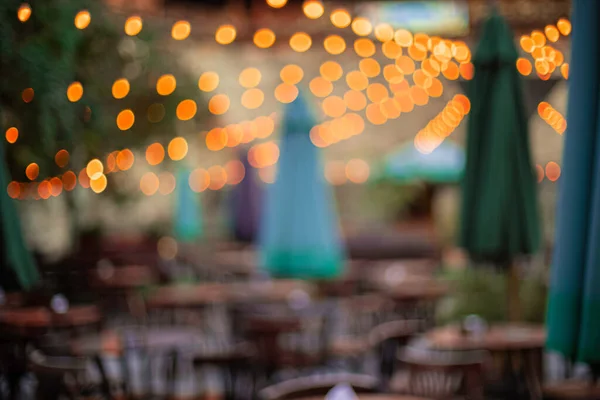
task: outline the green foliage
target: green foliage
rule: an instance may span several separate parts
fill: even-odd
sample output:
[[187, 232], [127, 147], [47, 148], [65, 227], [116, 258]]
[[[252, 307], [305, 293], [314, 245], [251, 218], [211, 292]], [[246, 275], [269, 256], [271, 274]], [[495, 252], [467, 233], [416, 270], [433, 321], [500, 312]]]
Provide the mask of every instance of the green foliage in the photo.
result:
[[[508, 301], [506, 291], [506, 274], [489, 268], [479, 267], [456, 271], [444, 272], [443, 277], [449, 281], [453, 289], [453, 294], [441, 304], [438, 310], [438, 318], [440, 323], [448, 323], [458, 321], [470, 314], [477, 314], [489, 322], [501, 322], [507, 320], [506, 312]], [[522, 317], [524, 321], [540, 323], [544, 321], [545, 313], [547, 289], [545, 283], [533, 275], [521, 281], [520, 290]]]
[[[18, 20], [17, 11], [22, 2], [18, 0], [2, 0], [0, 4], [0, 107], [2, 113], [2, 132], [10, 126], [16, 126], [20, 133], [19, 140], [8, 148], [7, 155], [13, 178], [24, 180], [24, 168], [30, 161], [40, 164], [40, 178], [61, 173], [61, 169], [54, 164], [54, 155], [59, 149], [66, 148], [72, 155], [70, 168], [82, 168], [91, 157], [103, 157], [110, 151], [127, 147], [144, 146], [149, 140], [157, 140], [165, 144], [174, 136], [175, 110], [178, 103], [185, 98], [200, 97], [193, 77], [186, 76], [176, 64], [176, 58], [163, 46], [156, 46], [152, 26], [144, 20], [144, 30], [136, 37], [129, 37], [122, 31], [126, 17], [110, 14], [98, 0], [38, 0], [30, 2], [32, 11], [30, 19], [23, 23]], [[171, 72], [177, 79], [177, 89], [170, 97], [156, 94], [155, 85], [158, 76]], [[130, 108], [136, 116], [135, 124], [129, 131], [121, 132], [114, 121], [120, 110]], [[114, 81], [124, 77], [129, 79], [131, 90], [125, 99], [117, 100], [112, 97], [111, 88]], [[160, 102], [165, 108], [165, 118], [157, 123], [150, 123], [146, 116], [149, 105]], [[80, 81], [85, 91], [81, 100], [71, 104], [66, 95], [67, 87], [74, 81]], [[90, 25], [83, 31], [74, 26], [75, 15], [81, 10], [88, 10], [92, 16]], [[25, 103], [21, 97], [22, 90], [32, 87], [36, 95], [31, 103]], [[206, 109], [201, 99], [195, 98], [199, 110]], [[195, 118], [200, 121], [206, 114], [199, 112]]]

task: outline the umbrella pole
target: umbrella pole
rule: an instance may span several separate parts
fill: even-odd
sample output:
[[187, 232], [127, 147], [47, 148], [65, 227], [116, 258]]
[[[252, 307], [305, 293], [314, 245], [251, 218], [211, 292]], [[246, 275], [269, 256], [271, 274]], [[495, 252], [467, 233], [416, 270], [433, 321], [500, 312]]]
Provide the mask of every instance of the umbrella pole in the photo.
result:
[[508, 318], [510, 322], [516, 322], [521, 320], [521, 311], [520, 290], [520, 286], [518, 270], [517, 266], [512, 260], [508, 266], [507, 273], [507, 289], [508, 311]]

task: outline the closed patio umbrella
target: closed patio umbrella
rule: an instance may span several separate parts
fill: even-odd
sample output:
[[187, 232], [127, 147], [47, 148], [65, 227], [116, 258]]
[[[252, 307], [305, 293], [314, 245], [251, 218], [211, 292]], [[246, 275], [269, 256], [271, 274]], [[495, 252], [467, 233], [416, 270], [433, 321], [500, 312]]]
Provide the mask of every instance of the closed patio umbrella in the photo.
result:
[[474, 56], [475, 75], [470, 84], [468, 93], [472, 108], [468, 123], [466, 164], [462, 190], [462, 205], [460, 235], [460, 243], [474, 261], [492, 262], [511, 271], [509, 301], [517, 301], [508, 308], [514, 320], [518, 316], [518, 289], [514, 269], [510, 267], [515, 257], [534, 253], [538, 248], [540, 237], [536, 191], [536, 180], [530, 156], [527, 117], [523, 104], [521, 79], [515, 67], [518, 54], [514, 44], [514, 36], [503, 17], [494, 10], [484, 25], [479, 43]]
[[244, 242], [254, 242], [258, 233], [260, 217], [260, 208], [263, 195], [263, 189], [260, 182], [258, 182], [257, 172], [250, 164], [248, 160], [248, 154], [246, 151], [241, 154], [240, 160], [244, 166], [245, 175], [243, 180], [233, 188], [231, 195], [232, 219], [233, 231], [235, 239]]
[[267, 187], [262, 217], [260, 247], [261, 263], [271, 275], [278, 277], [309, 278], [323, 279], [336, 277], [342, 273], [343, 252], [338, 224], [331, 191], [325, 180], [318, 149], [310, 140], [309, 133], [316, 122], [308, 105], [300, 94], [296, 100], [286, 106], [281, 129], [280, 153], [276, 181]]
[[572, 48], [567, 115], [568, 119], [560, 183], [555, 246], [551, 274], [550, 293], [547, 320], [548, 331], [547, 348], [561, 353], [569, 360], [586, 362], [597, 368], [600, 363], [600, 139], [600, 122], [598, 118], [600, 111], [600, 1], [574, 0], [572, 16]]
[[200, 200], [198, 194], [192, 190], [189, 183], [190, 171], [183, 168], [177, 171], [176, 187], [175, 192], [176, 196], [173, 228], [176, 239], [183, 242], [192, 242], [202, 237], [203, 233], [202, 214]]
[[[8, 170], [5, 157], [4, 141], [0, 139], [0, 189], [0, 233], [0, 239], [2, 250], [1, 254], [0, 275], [10, 274], [15, 276], [19, 285], [24, 289], [30, 289], [39, 279], [39, 275], [32, 255], [26, 245], [22, 235], [18, 212], [15, 206], [14, 200], [9, 197], [6, 189], [10, 181]], [[18, 288], [5, 288], [6, 289], [13, 290]], [[5, 280], [0, 285], [6, 285]]]

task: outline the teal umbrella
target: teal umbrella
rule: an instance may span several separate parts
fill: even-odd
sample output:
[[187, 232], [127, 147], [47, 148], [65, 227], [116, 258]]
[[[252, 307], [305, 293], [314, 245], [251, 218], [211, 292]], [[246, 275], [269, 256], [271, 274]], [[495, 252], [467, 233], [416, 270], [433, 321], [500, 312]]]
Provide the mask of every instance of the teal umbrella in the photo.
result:
[[186, 169], [181, 169], [177, 172], [176, 197], [173, 228], [176, 239], [183, 242], [192, 242], [202, 237], [203, 233], [202, 215], [200, 199], [198, 194], [191, 190], [189, 183], [190, 171]]
[[[0, 241], [2, 246], [1, 261], [1, 275], [12, 274], [17, 278], [18, 284], [24, 289], [30, 289], [39, 279], [39, 275], [33, 258], [29, 250], [26, 245], [22, 233], [18, 213], [13, 199], [9, 197], [6, 189], [10, 181], [8, 170], [6, 163], [4, 145], [4, 141], [0, 139], [0, 189], [0, 221], [1, 225], [0, 234]], [[4, 286], [6, 282], [0, 282]]]
[[567, 111], [568, 121], [560, 181], [555, 248], [552, 264], [549, 303], [547, 318], [548, 333], [547, 348], [561, 353], [570, 360], [579, 360], [596, 366], [600, 365], [600, 139], [600, 122], [598, 118], [600, 111], [600, 1], [574, 0], [572, 16], [573, 31], [571, 43], [572, 51], [570, 69], [568, 107]]
[[379, 179], [387, 179], [400, 182], [423, 181], [431, 183], [447, 183], [458, 182], [462, 177], [464, 171], [465, 161], [465, 154], [462, 148], [450, 140], [445, 140], [434, 150], [431, 153], [425, 154], [417, 150], [412, 142], [404, 144], [396, 151], [386, 157], [383, 167], [378, 176]]
[[344, 255], [331, 190], [325, 180], [318, 149], [310, 140], [309, 133], [316, 122], [305, 100], [300, 94], [295, 101], [287, 105], [282, 123], [279, 160], [276, 181], [267, 187], [263, 211], [261, 216], [260, 245], [261, 263], [271, 275], [279, 277], [308, 278], [332, 278], [341, 275]]
[[[534, 253], [538, 248], [540, 237], [536, 192], [536, 180], [529, 150], [528, 123], [522, 96], [522, 82], [515, 66], [518, 54], [514, 44], [514, 35], [503, 18], [494, 10], [483, 26], [481, 38], [474, 55], [475, 77], [470, 83], [468, 94], [472, 107], [468, 122], [466, 163], [462, 189], [462, 205], [460, 235], [460, 243], [474, 261], [492, 262], [513, 272], [515, 268], [510, 268], [515, 257]], [[509, 302], [519, 299], [516, 277], [511, 273]], [[519, 305], [513, 303], [509, 308], [513, 318], [517, 317]]]

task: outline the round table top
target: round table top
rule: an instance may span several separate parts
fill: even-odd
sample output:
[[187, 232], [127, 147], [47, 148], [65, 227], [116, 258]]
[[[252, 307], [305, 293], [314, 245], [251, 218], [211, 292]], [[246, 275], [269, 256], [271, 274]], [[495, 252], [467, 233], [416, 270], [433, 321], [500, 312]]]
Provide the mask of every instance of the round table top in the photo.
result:
[[150, 267], [142, 265], [129, 265], [125, 266], [111, 266], [97, 267], [90, 271], [90, 277], [93, 284], [100, 287], [116, 289], [132, 289], [148, 285], [155, 284], [157, 280], [156, 274], [152, 271]]
[[313, 286], [303, 281], [295, 280], [273, 280], [264, 282], [205, 283], [195, 284], [176, 284], [159, 287], [147, 298], [150, 307], [185, 307], [202, 306], [217, 303], [277, 302], [288, 301], [294, 293], [310, 295]]
[[450, 290], [447, 284], [428, 277], [411, 276], [407, 276], [396, 282], [392, 281], [386, 283], [386, 284], [382, 289], [389, 297], [396, 301], [425, 300], [433, 300], [441, 298], [448, 294]]
[[71, 342], [71, 350], [74, 355], [81, 356], [90, 356], [100, 354], [118, 354], [122, 353], [126, 346], [135, 347], [142, 347], [157, 350], [164, 349], [183, 348], [188, 347], [193, 348], [197, 347], [202, 343], [204, 339], [197, 329], [180, 327], [148, 328], [136, 327], [134, 328], [126, 328], [114, 330], [107, 330], [97, 334], [86, 335], [76, 339]]
[[455, 325], [435, 329], [426, 334], [426, 338], [431, 346], [435, 349], [442, 350], [482, 350], [497, 351], [520, 350], [543, 348], [546, 340], [546, 332], [544, 327], [540, 325], [518, 324], [503, 324], [501, 325], [492, 325], [486, 332], [481, 335], [476, 337], [463, 335], [459, 326]]
[[101, 313], [97, 306], [93, 305], [79, 305], [71, 306], [65, 313], [56, 313], [45, 307], [30, 307], [7, 309], [0, 311], [0, 323], [19, 328], [64, 328], [90, 325], [99, 323], [102, 317]]

